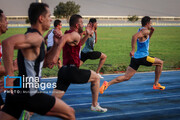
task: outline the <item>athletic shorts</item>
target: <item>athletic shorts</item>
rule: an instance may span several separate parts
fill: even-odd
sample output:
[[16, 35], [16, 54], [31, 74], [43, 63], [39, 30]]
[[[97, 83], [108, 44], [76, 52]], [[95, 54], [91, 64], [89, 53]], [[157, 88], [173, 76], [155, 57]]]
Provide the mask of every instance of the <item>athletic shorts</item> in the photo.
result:
[[138, 69], [140, 65], [149, 66], [153, 66], [151, 65], [155, 62], [155, 58], [147, 56], [143, 58], [134, 59], [136, 58], [131, 58], [131, 62], [129, 66], [135, 70], [139, 70]]
[[85, 70], [77, 68], [75, 65], [67, 65], [69, 66], [64, 66], [60, 68], [58, 74], [57, 86], [58, 87], [54, 88], [62, 91], [66, 91], [71, 83], [76, 84], [83, 84], [88, 82], [91, 74], [91, 71], [89, 70]]
[[41, 115], [44, 115], [51, 110], [55, 103], [55, 98], [46, 94], [40, 93], [38, 93], [32, 96], [21, 94], [13, 94], [7, 93], [6, 95], [6, 99], [5, 104], [2, 110], [4, 112], [18, 119], [19, 119], [23, 110], [28, 110], [26, 111], [34, 112]]
[[102, 53], [97, 51], [92, 51], [94, 52], [86, 52], [88, 53], [81, 52], [81, 61], [85, 62], [87, 59], [92, 59], [90, 60], [99, 59], [100, 58]]
[[1, 95], [0, 96], [0, 106], [5, 104], [4, 103], [4, 102]]

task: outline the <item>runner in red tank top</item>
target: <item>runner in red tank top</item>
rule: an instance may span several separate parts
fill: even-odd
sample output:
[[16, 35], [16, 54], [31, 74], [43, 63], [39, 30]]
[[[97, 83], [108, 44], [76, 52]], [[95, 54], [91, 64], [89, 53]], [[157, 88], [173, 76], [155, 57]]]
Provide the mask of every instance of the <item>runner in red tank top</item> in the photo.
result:
[[[73, 64], [77, 66], [79, 68], [80, 63], [79, 54], [81, 47], [81, 42], [78, 42], [80, 43], [76, 46], [70, 46], [67, 42], [63, 48], [63, 65], [69, 65]], [[74, 31], [72, 30], [68, 30], [70, 31], [66, 31], [65, 34], [71, 33]]]
[[[89, 23], [86, 28], [86, 35], [79, 41], [69, 42], [67, 41], [64, 46], [63, 49], [63, 67], [59, 70], [58, 74], [57, 87], [54, 89], [53, 94], [55, 96], [61, 99], [62, 97], [65, 93], [71, 83], [80, 84], [91, 82], [91, 90], [93, 94], [92, 95], [92, 101], [91, 110], [94, 111], [102, 112], [106, 112], [107, 110], [106, 108], [102, 108], [98, 103], [99, 90], [100, 80], [99, 76], [95, 72], [91, 70], [87, 70], [79, 69], [80, 63], [79, 53], [80, 51], [81, 45], [83, 45], [93, 32], [91, 23], [90, 25]], [[70, 24], [70, 30], [65, 32], [66, 37], [67, 35], [71, 36], [71, 34], [75, 32], [80, 34], [81, 33], [83, 32], [83, 24], [82, 17], [79, 15], [76, 14], [71, 16], [69, 24]]]
[[[0, 35], [4, 34], [7, 30], [7, 27], [8, 23], [6, 17], [1, 9], [0, 10], [0, 25], [1, 23], [0, 30]], [[2, 47], [0, 42], [0, 81], [4, 78], [2, 77], [5, 73], [5, 71], [4, 66], [1, 65], [2, 59]], [[0, 112], [4, 104], [4, 102], [1, 95], [0, 93]], [[1, 93], [1, 88], [0, 91]]]
[[2, 47], [0, 42], [0, 64], [1, 66], [2, 54]]

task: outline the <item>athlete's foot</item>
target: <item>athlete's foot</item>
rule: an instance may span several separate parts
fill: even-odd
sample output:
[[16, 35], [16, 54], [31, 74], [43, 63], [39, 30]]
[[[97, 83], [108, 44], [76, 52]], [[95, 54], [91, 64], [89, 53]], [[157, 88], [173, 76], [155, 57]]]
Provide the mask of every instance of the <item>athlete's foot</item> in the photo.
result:
[[98, 73], [96, 74], [102, 79], [104, 79], [104, 77], [103, 77]]
[[165, 88], [165, 86], [161, 86], [161, 84], [159, 82], [156, 86], [154, 83], [153, 88], [154, 89], [164, 90]]
[[31, 115], [29, 114], [31, 113], [25, 110], [24, 111], [23, 115], [22, 120], [30, 120]]
[[107, 108], [102, 108], [99, 104], [95, 106], [96, 107], [91, 106], [91, 110], [97, 112], [103, 112], [101, 113], [107, 112]]
[[100, 92], [102, 95], [107, 88], [108, 88], [108, 82], [106, 81], [105, 80], [100, 88]]

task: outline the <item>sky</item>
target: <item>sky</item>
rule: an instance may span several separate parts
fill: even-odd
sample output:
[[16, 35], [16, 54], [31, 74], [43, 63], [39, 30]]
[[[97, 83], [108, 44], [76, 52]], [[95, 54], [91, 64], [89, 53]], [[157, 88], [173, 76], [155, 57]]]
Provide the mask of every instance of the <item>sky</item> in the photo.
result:
[[[80, 5], [81, 6], [79, 14], [83, 16], [126, 16], [131, 15], [146, 16], [144, 15], [153, 16], [173, 16], [180, 17], [180, 0], [72, 0], [70, 1], [75, 1], [75, 3]], [[27, 12], [30, 4], [32, 2], [36, 2], [36, 0], [0, 0], [0, 9], [2, 9], [7, 16], [27, 16]], [[55, 7], [59, 2], [65, 2], [69, 0], [42, 0], [42, 2], [44, 2], [48, 4], [50, 8], [52, 15]]]

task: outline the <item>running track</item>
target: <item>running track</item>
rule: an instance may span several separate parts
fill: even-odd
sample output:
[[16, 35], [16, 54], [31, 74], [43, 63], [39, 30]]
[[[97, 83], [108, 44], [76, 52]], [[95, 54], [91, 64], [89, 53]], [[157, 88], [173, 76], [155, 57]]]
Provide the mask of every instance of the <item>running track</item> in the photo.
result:
[[[136, 73], [131, 79], [131, 80], [110, 86], [105, 92], [105, 93], [99, 96], [99, 102], [102, 107], [108, 108], [108, 111], [105, 113], [93, 112], [90, 110], [91, 102], [91, 98], [90, 83], [86, 84], [73, 84], [71, 85], [63, 98], [65, 102], [75, 109], [76, 115], [77, 120], [117, 120], [121, 119], [122, 120], [180, 120], [180, 71], [169, 71], [164, 73], [163, 71], [159, 82], [167, 87], [164, 91], [154, 90], [153, 91], [152, 87], [154, 80], [154, 72], [142, 73]], [[59, 120], [58, 118], [54, 117], [41, 116], [36, 114], [31, 117], [31, 120]], [[104, 79], [101, 79], [101, 86], [104, 80], [109, 81], [118, 76], [123, 74], [115, 74], [113, 75], [103, 75]], [[42, 81], [50, 82], [55, 82], [56, 78], [51, 79], [42, 79]], [[50, 94], [52, 91], [50, 88]]]

